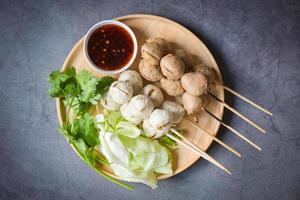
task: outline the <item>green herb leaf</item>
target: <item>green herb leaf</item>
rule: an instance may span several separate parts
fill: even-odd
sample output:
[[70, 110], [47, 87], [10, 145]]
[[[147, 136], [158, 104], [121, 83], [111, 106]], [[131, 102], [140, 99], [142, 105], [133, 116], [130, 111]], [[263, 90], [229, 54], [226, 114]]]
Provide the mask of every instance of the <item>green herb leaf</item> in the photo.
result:
[[108, 76], [103, 76], [105, 77], [100, 78], [98, 83], [97, 88], [98, 93], [102, 94], [102, 96], [107, 92], [110, 86], [114, 81], [114, 79], [113, 78]]
[[95, 127], [95, 123], [93, 118], [89, 113], [85, 113], [82, 118], [78, 119], [75, 119], [73, 123], [73, 132], [76, 133], [76, 138], [81, 138], [90, 146], [88, 147], [93, 147], [99, 144], [100, 142], [99, 138], [98, 137], [97, 129]]
[[77, 75], [77, 80], [81, 88], [81, 93], [79, 97], [80, 100], [84, 102], [89, 102], [95, 105], [97, 103], [101, 96], [101, 94], [97, 93], [96, 87], [97, 87], [99, 79], [96, 79], [98, 78], [92, 76], [88, 71], [84, 70]]
[[64, 73], [66, 76], [70, 77], [74, 77], [76, 75], [76, 71], [74, 67], [70, 67], [66, 69]]
[[74, 140], [71, 142], [79, 152], [81, 155], [85, 155], [87, 150], [87, 146], [83, 139], [79, 138], [76, 140]]
[[74, 68], [72, 67], [67, 69], [66, 69], [65, 73], [61, 73], [60, 71], [54, 71], [49, 75], [48, 80], [52, 85], [48, 92], [51, 97], [61, 97], [65, 96], [66, 97], [71, 96], [78, 95], [80, 91], [80, 89], [75, 78], [76, 73]]
[[48, 94], [52, 97], [57, 97], [62, 96], [64, 95], [62, 90], [61, 88], [61, 84], [65, 82], [65, 81], [69, 78], [58, 71], [54, 71], [49, 75], [48, 80], [52, 85], [50, 89], [48, 90]]

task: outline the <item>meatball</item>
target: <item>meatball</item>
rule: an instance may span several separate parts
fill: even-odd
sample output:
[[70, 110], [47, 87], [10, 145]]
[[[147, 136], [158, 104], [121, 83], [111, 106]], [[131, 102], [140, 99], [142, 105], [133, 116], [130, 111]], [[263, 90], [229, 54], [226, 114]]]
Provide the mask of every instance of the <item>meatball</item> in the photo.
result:
[[159, 66], [159, 62], [155, 59], [151, 58], [147, 59], [142, 59], [139, 64], [139, 70], [141, 74], [146, 80], [151, 81], [159, 81], [163, 76], [161, 70]]
[[164, 76], [171, 80], [177, 80], [181, 78], [184, 73], [185, 69], [185, 66], [182, 60], [176, 56], [172, 54], [168, 54], [161, 59], [160, 64], [161, 70]]
[[119, 104], [123, 104], [129, 101], [133, 94], [133, 87], [131, 83], [127, 81], [116, 81], [112, 83], [109, 90], [110, 95], [115, 102]]
[[163, 50], [165, 54], [170, 53], [172, 50], [171, 44], [165, 40], [166, 39], [155, 37], [157, 38], [150, 38], [145, 41], [148, 42], [154, 42], [158, 44], [159, 44], [159, 45]]
[[181, 81], [179, 80], [170, 80], [166, 78], [162, 78], [160, 82], [162, 87], [167, 93], [168, 95], [173, 96], [179, 96], [183, 94], [184, 92], [184, 90], [181, 84]]
[[148, 118], [144, 120], [143, 124], [143, 128], [145, 133], [148, 137], [154, 138], [158, 138], [163, 136], [163, 135], [169, 131], [173, 124], [173, 120], [172, 117], [168, 111], [161, 109], [155, 109]]
[[197, 115], [207, 103], [207, 100], [204, 95], [199, 97], [188, 94], [190, 93], [185, 92], [182, 97], [182, 100], [184, 108], [187, 112], [188, 115]]
[[111, 111], [115, 111], [119, 109], [121, 106], [121, 105], [115, 102], [112, 98], [109, 92], [108, 92], [100, 102], [102, 106], [106, 109]]
[[143, 46], [142, 44], [141, 50], [142, 58], [146, 59], [153, 58], [159, 61], [164, 55], [165, 54], [164, 50], [158, 43], [154, 42], [146, 42]]
[[164, 98], [163, 94], [160, 89], [157, 86], [150, 84], [146, 86], [145, 86], [142, 91], [142, 95], [143, 94], [149, 97], [151, 100], [154, 106], [155, 107], [156, 107], [160, 106], [163, 102]]
[[173, 101], [166, 101], [162, 104], [161, 108], [168, 111], [172, 115], [174, 123], [178, 123], [182, 120], [185, 113], [185, 110], [182, 105]]
[[211, 67], [209, 67], [203, 64], [197, 64], [199, 65], [194, 65], [193, 67], [193, 71], [198, 72], [204, 74], [207, 78], [210, 84], [211, 83], [217, 78], [215, 77], [217, 77], [215, 69]]
[[154, 108], [154, 107], [151, 101], [147, 96], [143, 95], [137, 95], [132, 98], [129, 103], [122, 105], [121, 109], [121, 113], [124, 118], [130, 122], [137, 124], [141, 123], [143, 120], [149, 116]]
[[131, 82], [131, 83], [133, 87], [133, 91], [134, 95], [138, 94], [142, 88], [143, 87], [143, 83], [141, 75], [136, 71], [132, 70], [127, 70], [123, 72], [122, 72], [119, 77], [118, 80], [121, 81], [127, 81]]
[[205, 93], [208, 89], [208, 81], [206, 77], [206, 76], [201, 73], [197, 72], [189, 72], [191, 73], [187, 73], [182, 76], [181, 81], [182, 87], [190, 94], [195, 96], [199, 96]]
[[192, 67], [193, 61], [193, 60], [191, 55], [186, 53], [183, 49], [179, 49], [175, 51], [174, 54], [178, 57], [184, 62], [185, 66], [186, 70], [185, 68], [186, 71], [190, 69]]
[[143, 120], [143, 118], [139, 115], [138, 111], [136, 111], [133, 107], [129, 106], [129, 103], [126, 103], [122, 105], [120, 109], [122, 116], [128, 121], [136, 125], [140, 124]]

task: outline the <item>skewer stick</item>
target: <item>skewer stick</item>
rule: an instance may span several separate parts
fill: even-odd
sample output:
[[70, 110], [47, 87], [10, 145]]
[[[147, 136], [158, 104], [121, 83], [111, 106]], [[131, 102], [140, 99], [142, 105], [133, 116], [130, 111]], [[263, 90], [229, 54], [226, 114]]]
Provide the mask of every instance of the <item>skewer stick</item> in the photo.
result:
[[230, 88], [224, 85], [220, 84], [217, 85], [219, 85], [224, 89], [236, 96], [240, 98], [253, 106], [258, 109], [262, 111], [271, 116], [273, 115], [272, 113], [259, 105], [255, 103], [249, 99], [243, 96]]
[[231, 147], [220, 140], [216, 137], [214, 136], [210, 133], [201, 127], [192, 123], [188, 120], [186, 121], [188, 121], [195, 126], [196, 126], [202, 130], [205, 134], [211, 138], [216, 142], [221, 145], [228, 150], [234, 154], [239, 157], [241, 157], [241, 154], [237, 151]]
[[255, 148], [260, 151], [261, 151], [261, 148], [257, 145], [244, 136], [236, 130], [230, 126], [226, 124], [220, 119], [212, 113], [205, 108], [202, 108], [202, 110], [218, 121], [226, 128], [228, 129], [242, 139]]
[[207, 94], [209, 94], [211, 96], [221, 104], [229, 110], [233, 112], [233, 113], [237, 115], [244, 120], [256, 128], [263, 133], [267, 132], [261, 127], [251, 120], [250, 119], [246, 117], [235, 109], [230, 106], [224, 102], [220, 99], [210, 92], [207, 92]]
[[[226, 172], [226, 173], [231, 174], [233, 174], [232, 173], [216, 160], [209, 155], [204, 151], [199, 148], [193, 144], [187, 139], [185, 137], [181, 137], [181, 134], [177, 136], [181, 138], [189, 144], [192, 146], [190, 146], [188, 145], [172, 135], [168, 133], [166, 133], [166, 136], [175, 141], [181, 145], [189, 149], [195, 153], [201, 156], [205, 159], [212, 163], [213, 164]], [[174, 132], [173, 130], [172, 128], [172, 132]], [[176, 132], [175, 134], [177, 135]]]

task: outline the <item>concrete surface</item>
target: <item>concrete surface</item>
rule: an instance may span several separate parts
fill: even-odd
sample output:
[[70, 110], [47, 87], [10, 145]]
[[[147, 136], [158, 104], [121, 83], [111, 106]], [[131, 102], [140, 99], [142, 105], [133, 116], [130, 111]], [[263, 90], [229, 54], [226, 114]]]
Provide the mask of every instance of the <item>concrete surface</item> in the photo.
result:
[[[300, 5], [299, 1], [206, 1], [120, 1], [18, 1], [0, 0], [0, 153], [0, 198], [5, 200], [18, 199], [42, 199], [98, 199], [141, 199], [145, 200], [160, 199], [273, 199], [300, 199], [300, 193], [300, 77]], [[80, 160], [61, 135], [57, 133], [58, 124], [54, 101], [47, 96], [49, 86], [46, 79], [51, 71], [60, 68], [73, 45], [97, 21], [133, 13], [144, 13], [160, 15], [180, 22], [199, 36], [209, 48], [219, 64], [226, 84], [271, 110], [274, 114], [273, 119], [265, 115], [236, 98], [227, 94], [227, 99], [230, 104], [265, 127], [268, 131], [265, 136], [229, 112], [225, 116], [225, 120], [263, 147], [263, 152], [257, 152], [228, 131], [221, 129], [220, 134], [222, 139], [242, 152], [243, 156], [240, 160], [216, 144], [211, 147], [209, 153], [232, 169], [234, 174], [229, 176], [202, 159], [183, 173], [173, 178], [160, 182], [157, 191], [140, 184], [135, 184], [136, 190], [132, 192], [122, 189], [100, 177]]]

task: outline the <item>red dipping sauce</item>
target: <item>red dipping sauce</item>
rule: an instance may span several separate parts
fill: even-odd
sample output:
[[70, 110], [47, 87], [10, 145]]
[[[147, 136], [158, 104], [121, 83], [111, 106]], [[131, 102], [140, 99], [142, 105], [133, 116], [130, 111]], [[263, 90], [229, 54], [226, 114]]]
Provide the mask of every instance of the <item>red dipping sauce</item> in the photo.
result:
[[87, 44], [87, 51], [90, 58], [93, 63], [99, 68], [105, 70], [117, 70], [123, 67], [129, 63], [133, 55], [134, 51], [134, 43], [132, 38], [128, 31], [121, 27], [117, 25], [112, 24], [108, 24], [102, 26], [97, 29], [91, 34]]

